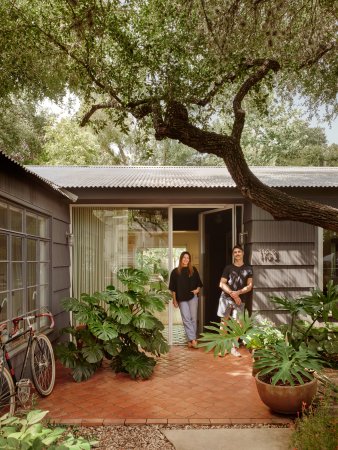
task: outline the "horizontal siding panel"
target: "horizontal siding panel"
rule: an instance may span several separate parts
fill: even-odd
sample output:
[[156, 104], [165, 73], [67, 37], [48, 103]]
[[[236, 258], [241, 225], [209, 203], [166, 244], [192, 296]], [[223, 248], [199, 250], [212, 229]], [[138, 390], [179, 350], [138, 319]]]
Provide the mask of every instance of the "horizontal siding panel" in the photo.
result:
[[276, 305], [269, 299], [272, 297], [286, 297], [290, 299], [295, 299], [310, 294], [310, 289], [304, 290], [306, 289], [302, 289], [296, 290], [295, 289], [289, 290], [288, 289], [282, 290], [276, 290], [274, 289], [260, 290], [255, 287], [253, 295], [253, 309], [258, 310], [271, 310], [276, 309]]
[[67, 243], [67, 239], [66, 234], [69, 230], [69, 224], [56, 218], [53, 218], [52, 224], [53, 242], [56, 243], [66, 244]]
[[70, 264], [70, 257], [69, 246], [65, 244], [54, 243], [53, 246], [53, 267], [65, 266], [69, 266]]
[[283, 265], [292, 266], [306, 265], [306, 266], [315, 264], [315, 250], [314, 243], [309, 242], [307, 243], [299, 243], [296, 245], [289, 243], [269, 243], [256, 243], [251, 244], [251, 264], [255, 266], [258, 265], [275, 265], [279, 266]]
[[286, 268], [280, 267], [256, 267], [254, 269], [254, 288], [288, 288], [295, 287], [304, 288], [313, 287], [315, 278], [314, 269], [314, 266], [306, 267], [290, 267]]
[[276, 242], [315, 242], [315, 227], [310, 225], [287, 221], [280, 222], [270, 221], [254, 221], [247, 224], [247, 227], [249, 242], [269, 242], [271, 243]]
[[70, 288], [70, 274], [69, 267], [57, 267], [53, 269], [53, 274], [52, 276], [53, 278], [52, 283], [53, 293], [60, 291], [66, 290]]
[[[291, 320], [291, 316], [288, 312], [280, 311], [266, 311], [262, 312], [259, 312], [259, 318], [267, 319], [271, 321], [277, 325], [284, 324], [290, 324]], [[255, 309], [254, 311], [253, 309], [253, 313], [256, 313]]]

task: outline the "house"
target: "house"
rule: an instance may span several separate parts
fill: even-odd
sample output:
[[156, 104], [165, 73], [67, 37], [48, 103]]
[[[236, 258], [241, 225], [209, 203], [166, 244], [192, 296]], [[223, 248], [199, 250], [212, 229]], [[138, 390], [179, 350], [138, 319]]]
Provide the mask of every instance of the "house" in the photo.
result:
[[[103, 289], [110, 284], [116, 284], [116, 272], [121, 267], [136, 266], [166, 277], [175, 264], [181, 251], [187, 249], [191, 252], [194, 264], [200, 271], [204, 285], [200, 301], [199, 327], [215, 320], [219, 294], [218, 284], [224, 265], [231, 262], [231, 247], [240, 242], [245, 248], [245, 260], [254, 267], [254, 289], [251, 309], [279, 322], [287, 320], [284, 312], [275, 310], [269, 299], [270, 295], [287, 295], [293, 298], [309, 292], [315, 286], [323, 287], [330, 278], [337, 278], [338, 241], [335, 234], [310, 225], [289, 221], [275, 221], [272, 216], [243, 198], [224, 167], [211, 167], [31, 166], [23, 167], [1, 154], [0, 202], [2, 218], [7, 214], [10, 223], [13, 211], [19, 210], [26, 228], [20, 231], [0, 222], [0, 235], [2, 249], [6, 239], [23, 239], [27, 248], [18, 262], [14, 253], [7, 255], [2, 252], [0, 260], [1, 274], [0, 298], [11, 298], [7, 314], [15, 314], [48, 301], [39, 292], [32, 301], [34, 290], [31, 285], [31, 264], [36, 265], [35, 282], [40, 292], [49, 291], [50, 306], [62, 325], [66, 320], [59, 306], [60, 298]], [[294, 195], [315, 200], [338, 207], [338, 167], [252, 167], [254, 174], [267, 184]], [[169, 342], [175, 344], [181, 341], [179, 313], [170, 304], [161, 318], [166, 325]], [[49, 248], [48, 261], [38, 259], [31, 261], [28, 248], [32, 241]], [[48, 235], [30, 234], [28, 218], [33, 215], [40, 225], [45, 222]], [[22, 270], [21, 297], [16, 294], [18, 270]], [[49, 286], [44, 288], [41, 269], [47, 266]]]

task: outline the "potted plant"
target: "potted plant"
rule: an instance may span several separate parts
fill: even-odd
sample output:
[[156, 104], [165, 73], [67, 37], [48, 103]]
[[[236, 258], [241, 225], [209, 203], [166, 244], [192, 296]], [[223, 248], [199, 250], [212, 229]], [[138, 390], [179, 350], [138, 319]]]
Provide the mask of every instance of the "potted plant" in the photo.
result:
[[254, 367], [258, 372], [255, 377], [258, 392], [262, 401], [273, 410], [280, 413], [293, 414], [302, 411], [302, 407], [311, 405], [317, 391], [317, 379], [314, 377], [313, 372], [321, 369], [322, 363], [317, 354], [303, 345], [296, 349], [286, 341], [281, 341], [270, 347], [258, 349], [255, 353], [257, 357], [254, 362]]
[[[276, 342], [271, 342], [269, 337], [262, 332], [262, 327], [255, 318], [239, 318], [240, 324], [230, 319], [225, 326], [216, 325], [208, 328], [213, 332], [203, 333], [198, 346], [205, 347], [207, 351], [214, 350], [215, 355], [222, 351], [229, 350], [232, 345], [237, 345], [238, 338], [255, 350], [253, 368], [257, 370], [256, 379], [257, 388], [263, 402], [276, 412], [287, 413], [301, 412], [305, 404], [309, 407], [317, 391], [317, 381], [313, 371], [319, 371], [325, 363], [318, 351], [318, 347], [314, 346], [311, 338], [316, 330], [328, 325], [331, 316], [334, 320], [338, 320], [338, 288], [331, 280], [328, 284], [325, 292], [316, 289], [312, 291], [310, 295], [297, 299], [291, 299], [274, 297], [272, 301], [291, 313], [291, 325], [279, 327], [283, 337], [281, 341], [279, 333]], [[328, 352], [333, 352], [337, 341], [332, 334], [324, 334], [320, 345]], [[296, 324], [301, 315], [308, 317], [309, 321], [300, 336]], [[271, 399], [271, 394], [276, 397]], [[326, 335], [328, 340], [324, 340]]]
[[[70, 334], [73, 338], [71, 342], [59, 344], [56, 348], [56, 355], [64, 366], [72, 369], [73, 378], [77, 381], [87, 380], [100, 366], [104, 358], [110, 361], [114, 371], [129, 373], [132, 378], [139, 377], [145, 379], [150, 377], [156, 364], [156, 357], [167, 352], [169, 348], [162, 333], [164, 326], [153, 313], [163, 311], [170, 297], [166, 289], [158, 289], [158, 280], [155, 288], [148, 275], [143, 271], [131, 268], [120, 269], [116, 277], [126, 289], [118, 289], [113, 286], [108, 286], [105, 291], [92, 294], [82, 294], [79, 299], [73, 298], [65, 299], [62, 303], [65, 309], [72, 312], [75, 320], [75, 325], [62, 329], [63, 333]], [[76, 322], [85, 326], [77, 327]]]
[[[278, 342], [273, 346], [260, 349], [255, 352], [257, 359], [254, 363], [254, 368], [259, 371], [256, 376], [256, 382], [257, 388], [263, 402], [276, 412], [287, 413], [301, 412], [304, 405], [309, 406], [317, 393], [317, 381], [312, 372], [320, 370], [325, 363], [318, 351], [319, 347], [312, 344], [311, 335], [315, 329], [324, 328], [330, 317], [338, 320], [338, 286], [331, 281], [327, 284], [325, 293], [318, 289], [314, 289], [310, 295], [296, 299], [274, 297], [271, 301], [291, 313], [291, 321], [289, 326], [283, 327], [285, 332], [285, 342]], [[320, 344], [324, 349], [328, 348], [330, 352], [334, 351], [333, 341], [327, 344], [324, 336]], [[310, 321], [304, 321], [304, 328], [297, 327], [297, 320], [302, 315], [308, 317]]]

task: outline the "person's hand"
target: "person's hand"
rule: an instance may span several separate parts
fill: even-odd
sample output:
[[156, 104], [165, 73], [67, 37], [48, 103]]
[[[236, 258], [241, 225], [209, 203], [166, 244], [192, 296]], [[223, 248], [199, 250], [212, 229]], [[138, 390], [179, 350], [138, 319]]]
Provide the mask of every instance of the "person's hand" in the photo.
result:
[[194, 295], [198, 295], [199, 291], [199, 289], [196, 289], [191, 291]]
[[232, 291], [230, 295], [233, 300], [234, 300], [237, 305], [241, 305], [242, 302], [239, 295], [236, 291]]
[[175, 300], [173, 300], [173, 304], [175, 308], [179, 308], [177, 307], [179, 306], [177, 301]]

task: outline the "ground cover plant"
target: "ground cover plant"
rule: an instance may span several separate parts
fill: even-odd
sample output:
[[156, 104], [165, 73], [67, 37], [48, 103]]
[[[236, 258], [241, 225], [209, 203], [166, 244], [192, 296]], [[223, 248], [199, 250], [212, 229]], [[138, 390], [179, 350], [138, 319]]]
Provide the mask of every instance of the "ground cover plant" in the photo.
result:
[[33, 410], [25, 413], [20, 416], [12, 416], [10, 417], [6, 414], [0, 418], [0, 449], [7, 450], [90, 450], [91, 446], [97, 444], [93, 440], [90, 442], [82, 437], [75, 437], [64, 428], [48, 426], [42, 422], [49, 411]]

